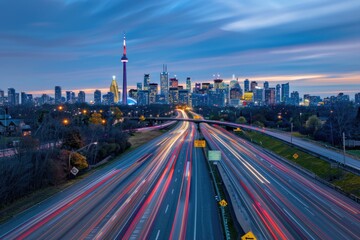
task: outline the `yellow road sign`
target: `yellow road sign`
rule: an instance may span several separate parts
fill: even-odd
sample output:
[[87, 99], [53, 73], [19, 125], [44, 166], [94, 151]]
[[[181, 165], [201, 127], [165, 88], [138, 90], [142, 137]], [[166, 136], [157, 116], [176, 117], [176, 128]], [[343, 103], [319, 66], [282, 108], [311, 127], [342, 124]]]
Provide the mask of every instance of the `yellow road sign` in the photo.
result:
[[250, 231], [249, 232], [242, 236], [241, 239], [242, 240], [256, 240], [256, 238], [254, 234]]
[[293, 156], [294, 159], [296, 159], [300, 156], [296, 153], [294, 153]]
[[139, 118], [140, 121], [144, 121], [146, 119], [142, 114]]
[[239, 128], [237, 128], [232, 131], [236, 132], [240, 132], [242, 130]]
[[206, 148], [204, 147], [206, 147], [206, 143], [205, 140], [195, 140], [194, 143], [194, 147]]
[[198, 115], [196, 115], [195, 114], [194, 119], [199, 120], [197, 119], [201, 119], [202, 118]]
[[219, 204], [224, 207], [227, 206], [227, 203], [224, 199], [220, 201]]

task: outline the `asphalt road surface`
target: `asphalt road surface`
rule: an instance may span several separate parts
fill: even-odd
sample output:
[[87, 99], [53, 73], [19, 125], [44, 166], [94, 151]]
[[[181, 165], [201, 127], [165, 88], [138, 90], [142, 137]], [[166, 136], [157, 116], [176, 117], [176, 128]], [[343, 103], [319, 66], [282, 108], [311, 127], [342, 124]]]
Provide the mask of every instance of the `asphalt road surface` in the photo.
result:
[[239, 202], [233, 205], [236, 211], [240, 212], [247, 229], [253, 231], [256, 237], [263, 239], [360, 239], [360, 205], [348, 198], [291, 167], [276, 157], [253, 145], [220, 128], [215, 128], [205, 124], [201, 124], [201, 129], [211, 148], [222, 150], [222, 161], [218, 164], [220, 169], [228, 180], [231, 191]]

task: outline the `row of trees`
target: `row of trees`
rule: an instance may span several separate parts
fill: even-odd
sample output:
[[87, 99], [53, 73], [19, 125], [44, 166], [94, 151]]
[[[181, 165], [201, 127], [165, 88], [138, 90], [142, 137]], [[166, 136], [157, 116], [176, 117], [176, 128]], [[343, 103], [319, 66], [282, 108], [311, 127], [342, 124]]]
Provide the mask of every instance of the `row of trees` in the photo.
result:
[[[97, 163], [108, 156], [115, 156], [125, 151], [130, 145], [128, 139], [129, 135], [122, 130], [123, 122], [120, 122], [122, 112], [118, 109], [111, 109], [114, 113], [109, 117], [105, 118], [104, 114], [95, 113], [78, 115], [71, 117], [70, 114], [62, 112], [55, 112], [39, 111], [38, 120], [34, 125], [38, 125], [37, 131], [33, 131], [33, 136], [21, 137], [20, 143], [16, 148], [16, 154], [5, 158], [0, 158], [0, 203], [3, 205], [10, 203], [16, 199], [38, 189], [63, 183], [72, 175], [68, 172], [73, 167], [77, 167], [80, 171], [84, 171], [89, 166]], [[62, 119], [70, 119], [65, 123]]]
[[310, 107], [277, 105], [275, 106], [253, 107], [239, 108], [230, 107], [222, 108], [204, 106], [195, 108], [195, 111], [201, 114], [208, 119], [229, 121], [253, 125], [261, 127], [277, 128], [286, 131], [291, 131], [291, 124], [293, 127], [293, 131], [297, 131], [305, 135], [309, 135], [315, 139], [327, 142], [331, 145], [341, 145], [342, 137], [342, 133], [345, 133], [347, 139], [360, 140], [360, 108], [352, 103], [339, 103], [331, 106]]

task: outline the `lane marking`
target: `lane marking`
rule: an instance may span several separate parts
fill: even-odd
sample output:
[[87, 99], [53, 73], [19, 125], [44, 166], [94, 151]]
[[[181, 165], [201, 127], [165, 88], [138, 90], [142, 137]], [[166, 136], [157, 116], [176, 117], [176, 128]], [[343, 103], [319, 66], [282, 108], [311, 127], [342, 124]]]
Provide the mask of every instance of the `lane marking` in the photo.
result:
[[172, 195], [174, 193], [174, 189], [172, 189]]
[[156, 239], [154, 240], [158, 240], [160, 232], [160, 230], [158, 230], [156, 237]]
[[169, 206], [169, 204], [167, 204], [165, 211], [165, 215], [167, 213]]

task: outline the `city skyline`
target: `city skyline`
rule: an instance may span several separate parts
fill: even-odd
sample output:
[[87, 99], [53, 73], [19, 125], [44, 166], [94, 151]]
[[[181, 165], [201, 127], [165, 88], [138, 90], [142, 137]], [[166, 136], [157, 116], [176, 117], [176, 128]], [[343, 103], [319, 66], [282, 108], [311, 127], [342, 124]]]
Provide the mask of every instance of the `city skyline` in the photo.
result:
[[[212, 75], [219, 73], [226, 82], [230, 81], [233, 73], [238, 77], [240, 82], [246, 79], [263, 82], [268, 81], [273, 85], [279, 83], [290, 82], [292, 89], [298, 91], [302, 95], [307, 93], [323, 97], [343, 92], [352, 98], [360, 88], [359, 33], [358, 29], [360, 20], [356, 13], [360, 8], [360, 3], [353, 1], [344, 1], [340, 3], [333, 1], [315, 1], [298, 4], [273, 1], [269, 3], [255, 2], [234, 3], [229, 0], [206, 5], [202, 2], [180, 4], [168, 2], [142, 4], [140, 9], [138, 3], [128, 2], [117, 3], [110, 1], [106, 3], [91, 3], [80, 1], [59, 1], [55, 2], [35, 1], [30, 4], [15, 4], [9, 1], [2, 1], [0, 10], [2, 19], [5, 24], [1, 25], [0, 69], [1, 89], [5, 90], [9, 87], [31, 93], [52, 91], [55, 85], [61, 86], [65, 89], [82, 90], [88, 93], [96, 89], [105, 89], [112, 75], [121, 76], [122, 31], [126, 31], [131, 62], [127, 67], [128, 73], [128, 89], [135, 88], [136, 83], [141, 81], [144, 73], [150, 73], [152, 82], [158, 83], [162, 64], [168, 64], [170, 79], [175, 73], [183, 85], [187, 77], [191, 77], [193, 83], [213, 81]], [[144, 20], [137, 20], [139, 14], [144, 14]]]

